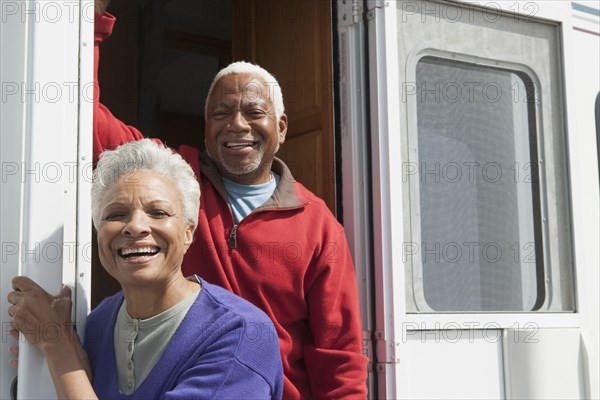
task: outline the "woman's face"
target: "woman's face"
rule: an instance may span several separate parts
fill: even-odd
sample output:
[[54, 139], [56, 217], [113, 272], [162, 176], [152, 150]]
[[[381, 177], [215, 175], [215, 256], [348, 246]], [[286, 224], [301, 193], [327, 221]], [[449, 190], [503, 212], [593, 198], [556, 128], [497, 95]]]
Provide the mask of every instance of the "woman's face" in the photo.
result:
[[145, 170], [137, 170], [125, 175], [107, 189], [101, 201], [98, 234], [99, 257], [103, 266], [124, 288], [167, 284], [179, 274], [183, 257], [193, 239], [193, 225], [186, 221], [184, 216], [181, 195], [175, 183], [167, 177]]

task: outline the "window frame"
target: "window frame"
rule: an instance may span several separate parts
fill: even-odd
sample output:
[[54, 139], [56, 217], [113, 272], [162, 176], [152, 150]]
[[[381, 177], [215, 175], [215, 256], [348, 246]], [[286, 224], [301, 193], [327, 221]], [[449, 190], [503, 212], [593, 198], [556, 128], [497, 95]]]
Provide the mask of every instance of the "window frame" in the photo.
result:
[[[523, 64], [480, 57], [471, 54], [452, 52], [428, 47], [412, 53], [408, 57], [406, 70], [406, 82], [413, 82], [417, 84], [416, 70], [419, 63], [423, 58], [430, 57], [504, 71], [527, 76], [533, 84], [534, 96], [535, 123], [536, 127], [535, 132], [536, 137], [535, 148], [537, 160], [546, 159], [543, 130], [541, 118], [542, 109], [541, 105], [542, 99], [539, 92], [541, 88], [539, 76], [533, 68]], [[469, 314], [484, 313], [515, 313], [544, 311], [549, 305], [552, 289], [549, 284], [548, 277], [552, 276], [552, 269], [548, 239], [549, 233], [547, 224], [542, 224], [542, 221], [534, 221], [534, 225], [540, 224], [540, 244], [536, 243], [536, 252], [541, 248], [543, 275], [537, 283], [538, 288], [543, 290], [543, 302], [539, 305], [539, 297], [532, 310], [469, 311], [465, 310], [447, 311], [434, 310], [430, 307], [424, 294], [422, 251], [417, 252], [414, 257], [407, 259], [407, 267], [412, 269], [412, 288], [407, 287], [407, 291], [412, 291], [416, 309], [411, 313], [465, 313]], [[418, 121], [417, 112], [419, 101], [416, 95], [401, 99], [406, 102], [407, 139], [406, 164], [420, 166], [418, 142]], [[409, 243], [422, 244], [420, 188], [420, 174], [410, 174], [408, 183], [403, 181], [408, 187], [409, 197], [410, 221]], [[547, 190], [545, 168], [539, 167], [537, 171], [538, 177], [537, 189], [539, 198], [537, 202], [538, 210], [533, 210], [534, 219], [538, 215], [541, 220], [546, 220], [548, 215], [547, 202]], [[405, 177], [405, 170], [401, 176]]]

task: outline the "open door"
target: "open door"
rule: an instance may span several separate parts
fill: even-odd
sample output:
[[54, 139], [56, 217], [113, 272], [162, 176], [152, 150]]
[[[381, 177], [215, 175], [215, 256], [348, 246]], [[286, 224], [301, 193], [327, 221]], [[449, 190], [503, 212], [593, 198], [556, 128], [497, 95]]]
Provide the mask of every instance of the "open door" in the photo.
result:
[[[287, 137], [278, 154], [287, 164], [295, 178], [324, 200], [332, 211], [336, 212], [336, 194], [333, 119], [332, 48], [331, 2], [320, 0], [299, 0], [280, 2], [265, 0], [228, 0], [207, 2], [181, 0], [112, 2], [108, 10], [118, 18], [112, 37], [102, 44], [99, 77], [101, 84], [101, 101], [121, 120], [140, 129], [145, 136], [161, 138], [167, 145], [176, 147], [182, 143], [204, 149], [204, 103], [214, 75], [233, 60], [244, 60], [258, 64], [273, 73], [281, 85], [289, 123]], [[94, 264], [94, 304], [119, 288], [103, 270], [96, 257]]]
[[263, 66], [277, 78], [282, 88], [289, 124], [286, 142], [277, 155], [286, 162], [296, 179], [324, 200], [335, 214], [335, 181], [336, 173], [334, 153], [333, 119], [332, 40], [331, 2], [321, 0], [302, 0], [279, 2], [255, 0], [235, 0], [233, 6], [233, 59], [249, 61]]
[[300, 0], [281, 2], [262, 0], [228, 0], [217, 2], [165, 1], [113, 2], [108, 11], [116, 15], [117, 23], [112, 37], [102, 45], [100, 76], [103, 102], [122, 120], [137, 127], [147, 136], [159, 137], [172, 147], [183, 143], [203, 149], [204, 102], [212, 79], [218, 70], [235, 60], [244, 60], [262, 65], [277, 78], [282, 88], [289, 124], [287, 138], [278, 155], [287, 162], [295, 178], [324, 200], [335, 213], [335, 168], [333, 122], [332, 45], [331, 2], [321, 0]]

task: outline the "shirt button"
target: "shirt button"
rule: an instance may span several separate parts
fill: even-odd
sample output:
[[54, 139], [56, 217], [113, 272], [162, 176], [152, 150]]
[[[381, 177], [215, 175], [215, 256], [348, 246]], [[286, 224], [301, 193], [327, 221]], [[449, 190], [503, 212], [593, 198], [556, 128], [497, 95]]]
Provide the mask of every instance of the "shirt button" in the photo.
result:
[[133, 383], [134, 382], [130, 381], [128, 383], [128, 388], [131, 389], [133, 388]]
[[132, 346], [131, 342], [128, 346], [128, 350], [131, 351], [132, 351], [133, 346]]
[[132, 368], [132, 364], [130, 361], [128, 364], [128, 369], [131, 370]]

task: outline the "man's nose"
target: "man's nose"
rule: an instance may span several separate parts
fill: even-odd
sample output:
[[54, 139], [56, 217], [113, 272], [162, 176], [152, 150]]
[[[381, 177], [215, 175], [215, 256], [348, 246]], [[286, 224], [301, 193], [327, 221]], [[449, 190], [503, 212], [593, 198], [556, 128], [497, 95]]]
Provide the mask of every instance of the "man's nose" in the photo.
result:
[[236, 132], [241, 132], [250, 131], [250, 126], [244, 115], [242, 111], [237, 111], [235, 112], [234, 112], [232, 120], [230, 125], [230, 129]]

